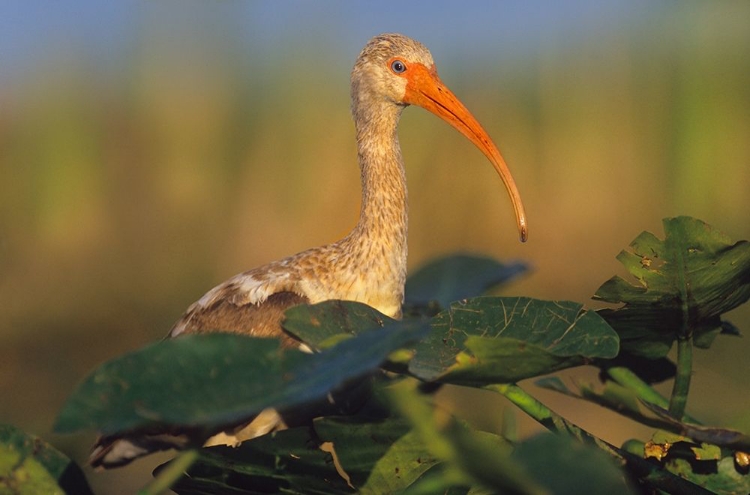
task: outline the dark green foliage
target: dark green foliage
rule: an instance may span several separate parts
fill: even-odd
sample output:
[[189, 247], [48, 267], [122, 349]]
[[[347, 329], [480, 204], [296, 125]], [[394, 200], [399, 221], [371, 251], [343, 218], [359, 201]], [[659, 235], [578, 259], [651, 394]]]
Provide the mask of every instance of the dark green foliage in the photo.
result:
[[631, 243], [630, 250], [623, 250], [617, 258], [637, 280], [638, 284], [633, 284], [618, 276], [613, 277], [600, 287], [594, 298], [607, 302], [624, 304], [621, 308], [601, 310], [601, 314], [619, 334], [623, 351], [652, 358], [664, 357], [676, 339], [692, 337], [696, 346], [707, 348], [722, 329], [721, 315], [746, 302], [750, 296], [750, 243], [744, 240], [733, 244], [729, 238], [701, 221], [688, 217], [664, 219], [664, 241], [645, 231]]
[[439, 462], [430, 452], [407, 421], [397, 417], [381, 419], [328, 417], [316, 420], [315, 429], [321, 439], [333, 443], [336, 447], [337, 455], [343, 469], [348, 475], [351, 483], [361, 491], [373, 493], [395, 493], [408, 487], [424, 473]]
[[420, 379], [479, 386], [490, 383], [506, 383], [582, 364], [591, 358], [610, 358], [617, 355], [618, 345], [617, 336], [601, 317], [593, 312], [583, 310], [581, 304], [564, 301], [545, 301], [527, 298], [478, 297], [467, 301], [452, 303], [451, 308], [433, 317], [430, 335], [418, 343], [415, 349], [416, 354], [409, 364], [409, 371]]
[[336, 348], [316, 354], [307, 354], [294, 350], [282, 352], [276, 339], [257, 339], [231, 334], [192, 335], [163, 341], [104, 364], [83, 382], [66, 403], [56, 423], [56, 431], [70, 432], [85, 428], [94, 428], [107, 434], [112, 434], [157, 425], [185, 427], [200, 427], [209, 434], [253, 416], [268, 407], [287, 408], [324, 398], [331, 391], [351, 379], [359, 377], [377, 368], [391, 352], [404, 346], [419, 335], [419, 323], [399, 322], [376, 333], [367, 333], [339, 344]]
[[[90, 427], [109, 434], [134, 431], [147, 427], [188, 427], [207, 435], [237, 423], [268, 407], [303, 413], [330, 394], [346, 402], [348, 393], [363, 395], [346, 414], [326, 412], [299, 427], [253, 439], [236, 448], [215, 447], [189, 451], [157, 470], [154, 486], [171, 486], [179, 494], [332, 493], [479, 494], [502, 493], [514, 494], [633, 493], [635, 488], [678, 494], [709, 493], [747, 493], [750, 476], [743, 460], [750, 444], [747, 433], [703, 425], [685, 413], [693, 344], [706, 349], [718, 333], [739, 333], [720, 316], [750, 298], [750, 249], [747, 242], [733, 243], [698, 220], [682, 217], [665, 220], [665, 240], [644, 232], [618, 257], [639, 282], [635, 285], [615, 276], [600, 288], [595, 298], [622, 306], [595, 312], [569, 301], [546, 301], [523, 297], [484, 297], [479, 293], [522, 272], [526, 268], [463, 255], [433, 262], [408, 281], [405, 318], [398, 322], [359, 302], [331, 301], [287, 311], [284, 328], [317, 352], [280, 351], [277, 342], [223, 334], [184, 337], [156, 344], [101, 365], [73, 394], [58, 417], [57, 430], [68, 432]], [[537, 384], [575, 398], [590, 401], [678, 437], [656, 437], [648, 444], [633, 440], [620, 450], [567, 421], [516, 385], [516, 381], [588, 363], [600, 367], [600, 383], [579, 383], [571, 388], [556, 377], [547, 377]], [[478, 430], [434, 405], [428, 391], [443, 383], [483, 388], [501, 394], [556, 434], [515, 442]], [[673, 377], [677, 385], [669, 399], [658, 394], [650, 384]], [[675, 366], [664, 355], [677, 340], [678, 360]], [[197, 459], [184, 477], [182, 468], [192, 462]]]
[[379, 329], [396, 321], [386, 316], [374, 309], [364, 304], [354, 302], [336, 301], [327, 301], [313, 305], [302, 305], [291, 308], [285, 314], [284, 328], [289, 332], [312, 347], [319, 349], [337, 342], [348, 334], [362, 333], [369, 330]]
[[245, 442], [237, 448], [220, 446], [202, 449], [199, 460], [190, 468], [187, 476], [172, 487], [174, 491], [182, 495], [235, 494], [262, 494], [282, 492], [292, 494], [350, 494], [354, 492], [336, 472], [331, 454], [320, 450], [319, 445], [309, 428], [301, 427], [274, 433]]

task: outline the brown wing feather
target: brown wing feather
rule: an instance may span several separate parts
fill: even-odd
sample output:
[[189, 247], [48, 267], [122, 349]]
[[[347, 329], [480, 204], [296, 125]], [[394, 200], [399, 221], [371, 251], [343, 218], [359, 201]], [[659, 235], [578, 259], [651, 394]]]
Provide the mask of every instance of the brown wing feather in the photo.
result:
[[184, 322], [185, 328], [180, 334], [195, 334], [215, 332], [225, 332], [243, 334], [258, 337], [273, 337], [280, 338], [284, 347], [290, 347], [299, 343], [282, 329], [281, 323], [285, 311], [293, 306], [308, 303], [308, 298], [292, 292], [284, 291], [270, 295], [264, 302], [257, 304], [235, 304], [227, 297], [222, 297], [208, 307], [197, 307], [185, 315], [178, 324]]

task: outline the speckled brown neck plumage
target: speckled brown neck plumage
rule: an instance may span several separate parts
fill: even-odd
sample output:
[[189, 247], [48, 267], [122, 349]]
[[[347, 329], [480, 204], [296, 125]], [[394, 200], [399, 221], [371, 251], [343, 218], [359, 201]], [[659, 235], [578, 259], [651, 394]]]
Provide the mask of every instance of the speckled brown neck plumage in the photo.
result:
[[361, 170], [362, 199], [359, 221], [351, 233], [342, 241], [358, 269], [371, 279], [376, 277], [378, 283], [373, 283], [372, 288], [380, 287], [379, 291], [391, 291], [391, 297], [401, 302], [406, 273], [408, 217], [406, 178], [397, 133], [398, 122], [403, 107], [390, 103], [383, 102], [379, 108], [352, 109], [357, 131], [358, 156]]
[[359, 222], [355, 230], [364, 229], [373, 229], [368, 232], [374, 237], [405, 237], [407, 217], [407, 196], [405, 172], [397, 134], [397, 127], [402, 107], [391, 104], [383, 104], [383, 109], [376, 112], [376, 118], [362, 118], [360, 111], [354, 114], [357, 131], [358, 156], [361, 172], [362, 194], [362, 203]]

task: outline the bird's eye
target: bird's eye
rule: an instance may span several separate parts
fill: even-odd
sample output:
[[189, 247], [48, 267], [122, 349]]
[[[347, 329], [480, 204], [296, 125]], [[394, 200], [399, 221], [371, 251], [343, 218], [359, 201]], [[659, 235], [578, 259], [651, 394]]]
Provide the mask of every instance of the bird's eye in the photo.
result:
[[406, 71], [406, 65], [400, 60], [393, 60], [391, 64], [391, 69], [394, 73], [399, 74], [400, 74]]

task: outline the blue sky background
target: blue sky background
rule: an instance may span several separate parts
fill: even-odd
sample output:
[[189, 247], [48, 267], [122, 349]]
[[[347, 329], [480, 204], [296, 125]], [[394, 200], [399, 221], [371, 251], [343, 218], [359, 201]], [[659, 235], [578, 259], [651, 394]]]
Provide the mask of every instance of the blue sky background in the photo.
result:
[[214, 0], [210, 1], [116, 1], [82, 0], [71, 2], [30, 0], [19, 1], [0, 2], [0, 83], [61, 52], [75, 53], [101, 65], [120, 58], [144, 32], [178, 40], [203, 36], [235, 39], [247, 50], [268, 53], [303, 40], [316, 45], [322, 41], [338, 52], [334, 56], [345, 56], [347, 66], [369, 36], [386, 31], [401, 32], [423, 41], [442, 59], [457, 59], [470, 53], [473, 58], [516, 56], [537, 48], [548, 40], [563, 39], [568, 43], [584, 40], [648, 19], [658, 22], [659, 17], [687, 8], [685, 4], [677, 2], [629, 1], [614, 0], [605, 2], [584, 0], [566, 1], [431, 1], [407, 2], [388, 0], [375, 2], [361, 1], [285, 1], [275, 2]]

